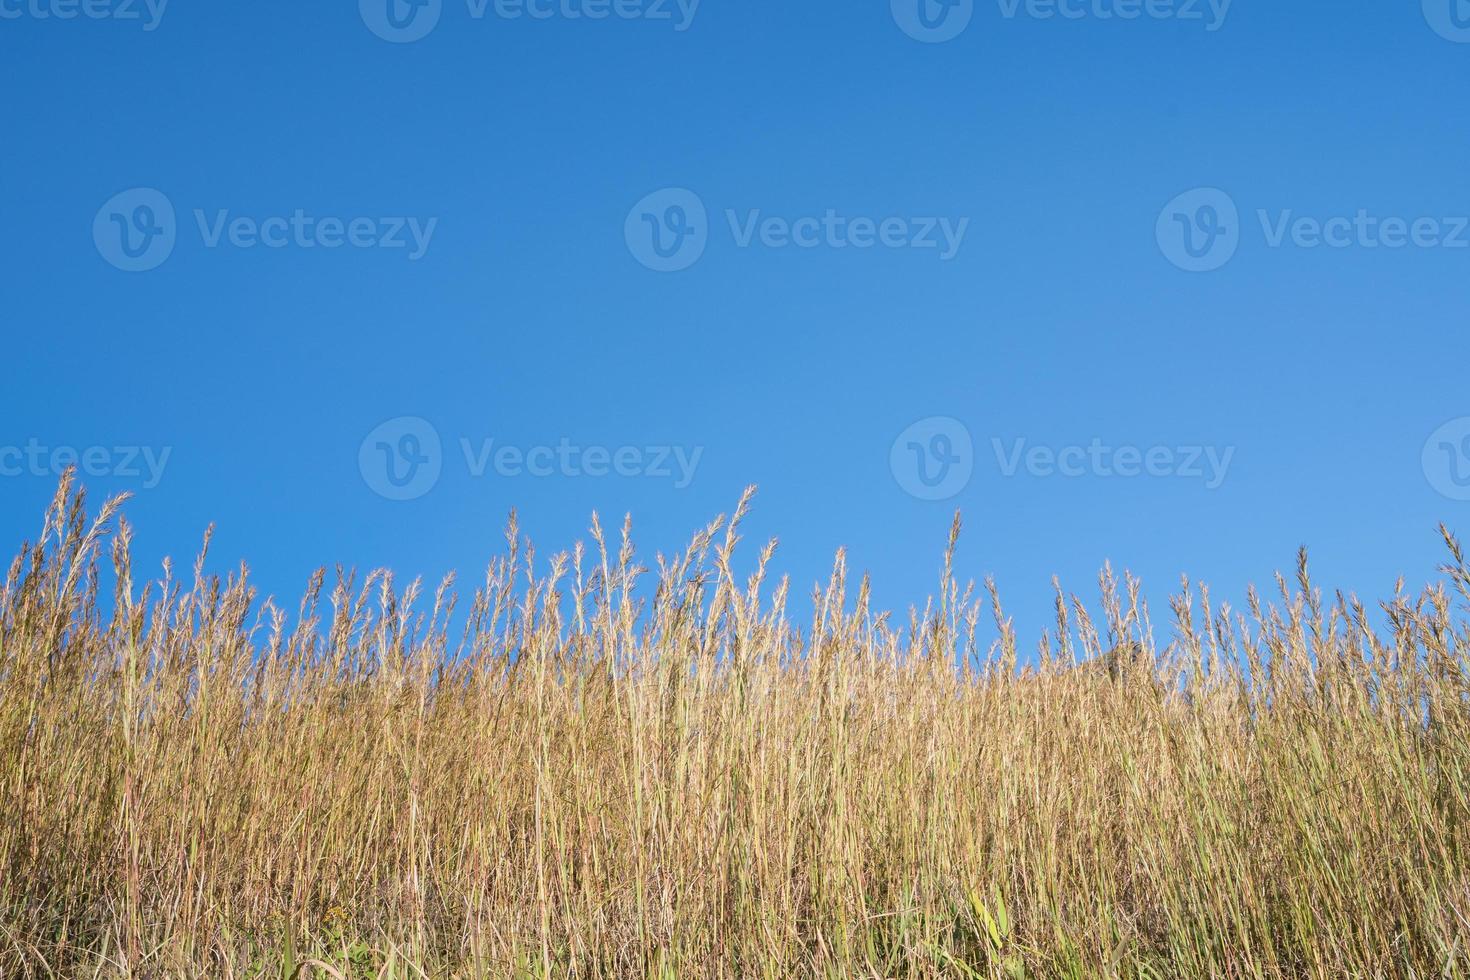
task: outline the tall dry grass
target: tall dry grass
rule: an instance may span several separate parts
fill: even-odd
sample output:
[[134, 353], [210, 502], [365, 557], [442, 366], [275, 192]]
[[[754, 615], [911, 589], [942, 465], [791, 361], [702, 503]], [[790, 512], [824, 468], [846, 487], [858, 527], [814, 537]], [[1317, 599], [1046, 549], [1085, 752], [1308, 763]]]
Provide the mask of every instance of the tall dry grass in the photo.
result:
[[511, 525], [508, 551], [458, 613], [448, 581], [430, 596], [385, 574], [317, 576], [294, 617], [256, 597], [241, 573], [139, 585], [129, 562], [130, 530], [111, 503], [92, 521], [65, 480], [38, 543], [14, 561], [0, 596], [0, 976], [1034, 977], [1463, 977], [1470, 973], [1470, 846], [1466, 651], [1470, 574], [1452, 537], [1444, 581], [1411, 598], [1402, 589], [1378, 611], [1313, 589], [1304, 562], [1272, 606], [1254, 598], [1243, 617], [1185, 585], [1158, 649], [1135, 583], [1104, 576], [1099, 614], [1058, 593], [1057, 625], [1034, 658], [1021, 652], [994, 591], [960, 589], [947, 556], [938, 599], [899, 621], [871, 610], [866, 582], [850, 591], [842, 560], [799, 624], [785, 584], [767, 581], [768, 546], [747, 581], [731, 570], [741, 512], [709, 526], [644, 589], [627, 530], [610, 542], [594, 522], [592, 548], [537, 561]]

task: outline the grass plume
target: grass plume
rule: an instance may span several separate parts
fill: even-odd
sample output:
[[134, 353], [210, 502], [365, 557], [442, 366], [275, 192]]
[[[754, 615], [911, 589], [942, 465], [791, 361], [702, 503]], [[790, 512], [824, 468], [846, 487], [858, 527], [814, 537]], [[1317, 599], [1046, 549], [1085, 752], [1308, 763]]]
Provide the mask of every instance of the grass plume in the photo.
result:
[[14, 560], [0, 592], [0, 976], [108, 977], [1441, 977], [1470, 977], [1470, 721], [1467, 717], [1470, 571], [1452, 535], [1441, 580], [1413, 596], [1401, 585], [1379, 611], [1313, 587], [1304, 555], [1269, 603], [1253, 592], [1241, 614], [1185, 582], [1158, 644], [1136, 581], [1104, 571], [1094, 610], [1057, 587], [1057, 621], [1033, 654], [1020, 649], [993, 582], [975, 591], [954, 578], [955, 521], [936, 598], [900, 619], [872, 610], [866, 578], [852, 589], [842, 556], [800, 620], [766, 545], [748, 576], [735, 573], [739, 526], [751, 496], [651, 571], [639, 567], [627, 524], [611, 536], [594, 518], [590, 545], [540, 561], [511, 520], [506, 548], [460, 610], [450, 578], [429, 593], [386, 574], [317, 573], [294, 615], [255, 595], [243, 570], [222, 579], [204, 572], [140, 585], [130, 565], [131, 530], [113, 501], [92, 517], [66, 477], [37, 540]]

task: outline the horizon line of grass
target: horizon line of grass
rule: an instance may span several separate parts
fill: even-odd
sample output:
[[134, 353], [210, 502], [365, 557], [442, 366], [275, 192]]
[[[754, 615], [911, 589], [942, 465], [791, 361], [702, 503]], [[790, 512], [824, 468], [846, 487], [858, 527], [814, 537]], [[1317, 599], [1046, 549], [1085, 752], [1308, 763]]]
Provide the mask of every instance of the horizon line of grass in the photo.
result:
[[1269, 603], [1252, 589], [1241, 612], [1187, 582], [1170, 603], [1172, 641], [1159, 648], [1138, 581], [1103, 569], [1097, 612], [1056, 586], [1056, 620], [1024, 667], [994, 581], [961, 585], [952, 572], [960, 519], [951, 528], [937, 595], [899, 620], [872, 608], [867, 576], [850, 590], [843, 553], [801, 622], [791, 610], [789, 580], [768, 580], [775, 541], [763, 546], [752, 574], [737, 579], [732, 563], [752, 491], [652, 571], [639, 566], [627, 521], [612, 541], [594, 514], [591, 541], [538, 564], [514, 523], [451, 635], [458, 598], [451, 574], [427, 597], [418, 579], [398, 589], [390, 572], [315, 574], [295, 616], [256, 595], [246, 573], [205, 575], [208, 535], [190, 581], [133, 582], [130, 528], [115, 498], [91, 517], [68, 472], [35, 543], [23, 546], [0, 587], [0, 976], [263, 977], [1470, 977], [1470, 623], [1470, 569], [1448, 529], [1442, 578], [1411, 597], [1400, 579], [1376, 629], [1358, 598], [1313, 587], [1304, 551]]

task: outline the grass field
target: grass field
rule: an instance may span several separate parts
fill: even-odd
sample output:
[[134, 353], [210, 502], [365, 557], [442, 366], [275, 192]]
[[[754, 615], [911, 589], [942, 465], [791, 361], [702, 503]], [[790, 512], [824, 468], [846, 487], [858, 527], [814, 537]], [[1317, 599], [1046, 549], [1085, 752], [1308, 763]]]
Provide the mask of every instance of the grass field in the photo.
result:
[[839, 555], [830, 583], [806, 601], [767, 571], [771, 546], [732, 569], [741, 509], [697, 534], [686, 552], [641, 570], [627, 534], [594, 529], [587, 550], [536, 558], [511, 524], [507, 551], [457, 609], [449, 581], [430, 591], [383, 574], [322, 574], [296, 609], [265, 604], [242, 578], [183, 574], [145, 586], [129, 565], [130, 530], [113, 503], [91, 515], [65, 480], [38, 543], [14, 560], [0, 595], [0, 976], [108, 977], [1420, 977], [1470, 977], [1469, 572], [1451, 536], [1441, 583], [1370, 607], [1312, 587], [1305, 562], [1239, 615], [1189, 585], [1152, 626], [1133, 582], [1104, 573], [1094, 608], [1059, 592], [1056, 624], [1038, 648], [1014, 636], [993, 588], [968, 589], [951, 576], [952, 537], [937, 598], [898, 618], [871, 610], [866, 583], [849, 583]]

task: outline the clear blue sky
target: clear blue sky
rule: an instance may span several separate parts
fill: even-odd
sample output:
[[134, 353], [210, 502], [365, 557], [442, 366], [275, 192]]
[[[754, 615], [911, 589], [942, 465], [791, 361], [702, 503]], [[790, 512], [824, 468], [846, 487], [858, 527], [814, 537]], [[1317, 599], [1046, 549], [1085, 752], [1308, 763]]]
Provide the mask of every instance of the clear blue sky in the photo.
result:
[[1158, 607], [1184, 571], [1235, 599], [1310, 544], [1322, 583], [1381, 597], [1401, 572], [1420, 585], [1440, 562], [1437, 521], [1470, 531], [1470, 406], [1465, 384], [1469, 301], [1470, 4], [1247, 0], [1072, 0], [1056, 3], [811, 0], [803, 3], [570, 0], [230, 4], [0, 0], [0, 208], [6, 379], [0, 387], [0, 542], [8, 553], [37, 530], [58, 447], [91, 448], [94, 492], [128, 491], [145, 569], [167, 552], [186, 565], [206, 524], [218, 522], [213, 569], [249, 561], [263, 589], [293, 601], [313, 567], [335, 562], [476, 580], [513, 505], [544, 554], [572, 544], [597, 508], [611, 524], [630, 510], [648, 563], [759, 483], [749, 545], [779, 534], [779, 563], [804, 593], [843, 544], [886, 604], [902, 607], [933, 589], [951, 511], [965, 512], [962, 575], [996, 574], [1028, 646], [1048, 619], [1050, 576], [1089, 596], [1105, 558], [1143, 574]]

